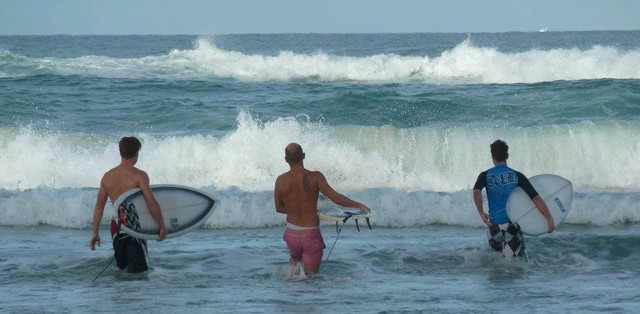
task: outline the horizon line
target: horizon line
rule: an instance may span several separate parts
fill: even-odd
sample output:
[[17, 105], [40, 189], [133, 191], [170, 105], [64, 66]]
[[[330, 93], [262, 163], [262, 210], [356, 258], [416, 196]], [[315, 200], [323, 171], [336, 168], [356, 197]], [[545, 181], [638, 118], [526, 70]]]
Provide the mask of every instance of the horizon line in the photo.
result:
[[[524, 31], [519, 30], [509, 31], [500, 31], [494, 32], [486, 31], [464, 32], [423, 32], [419, 31], [415, 32], [281, 32], [279, 33], [275, 32], [255, 33], [251, 32], [245, 33], [229, 33], [189, 34], [185, 33], [165, 34], [154, 33], [102, 34], [81, 33], [75, 34], [62, 33], [44, 34], [0, 34], [0, 36], [198, 36], [227, 35], [339, 35], [392, 34], [495, 34], [518, 33], [540, 33], [544, 34], [553, 33], [584, 32], [629, 32], [640, 31], [640, 29], [620, 29], [598, 30], [552, 30], [545, 28], [540, 29]], [[547, 30], [544, 32], [540, 32], [543, 29]]]

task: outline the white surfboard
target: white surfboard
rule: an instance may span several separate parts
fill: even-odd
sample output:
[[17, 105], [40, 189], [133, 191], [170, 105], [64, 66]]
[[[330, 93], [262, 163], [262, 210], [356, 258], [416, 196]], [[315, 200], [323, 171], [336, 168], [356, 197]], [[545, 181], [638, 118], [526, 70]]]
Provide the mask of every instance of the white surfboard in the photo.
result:
[[332, 202], [324, 195], [320, 194], [318, 199], [317, 210], [318, 215], [321, 221], [333, 222], [336, 221], [342, 221], [346, 218], [353, 219], [363, 219], [370, 218], [370, 214], [361, 210], [357, 208], [343, 207]]
[[325, 221], [331, 222], [336, 221], [342, 221], [346, 218], [353, 219], [361, 219], [370, 218], [370, 213], [365, 212], [361, 210], [353, 208], [354, 209], [340, 210], [333, 210], [319, 211], [318, 214], [320, 220]]
[[372, 228], [369, 219], [371, 217], [370, 213], [354, 208], [332, 209], [325, 209], [327, 208], [318, 210], [318, 216], [321, 221], [334, 222], [336, 223], [336, 232], [340, 232], [341, 228], [338, 227], [340, 220], [344, 224], [347, 220], [351, 220], [355, 221], [356, 227], [359, 232], [360, 228], [358, 223], [358, 219], [364, 219], [369, 229], [372, 230]]
[[[152, 185], [151, 188], [156, 199], [160, 205], [165, 223], [166, 238], [173, 238], [184, 234], [197, 228], [204, 223], [213, 212], [219, 201], [212, 196], [200, 190], [185, 186], [175, 185]], [[121, 230], [134, 237], [142, 239], [158, 239], [159, 227], [155, 220], [151, 215], [140, 189], [136, 188], [123, 193], [114, 203], [114, 207], [116, 219], [120, 226]]]
[[[571, 182], [564, 178], [556, 175], [544, 174], [529, 178], [530, 182], [545, 202], [554, 220], [555, 227], [564, 221], [571, 208], [573, 195], [573, 191]], [[540, 235], [548, 232], [547, 221], [537, 208], [533, 202], [522, 188], [517, 187], [511, 194], [507, 202], [507, 213], [511, 221], [517, 222], [520, 226], [524, 234], [532, 236]]]

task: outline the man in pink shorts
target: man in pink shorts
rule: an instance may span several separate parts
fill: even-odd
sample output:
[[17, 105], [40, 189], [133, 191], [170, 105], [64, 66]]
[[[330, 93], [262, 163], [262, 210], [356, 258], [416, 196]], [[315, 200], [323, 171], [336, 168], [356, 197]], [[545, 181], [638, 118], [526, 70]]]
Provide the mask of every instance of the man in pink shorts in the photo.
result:
[[304, 168], [303, 161], [305, 155], [300, 145], [296, 143], [290, 143], [285, 150], [285, 161], [290, 165], [290, 170], [277, 178], [274, 190], [274, 196], [276, 211], [287, 215], [287, 227], [283, 238], [287, 245], [291, 256], [290, 261], [295, 270], [295, 264], [301, 261], [306, 275], [313, 275], [319, 270], [325, 245], [319, 227], [319, 218], [317, 212], [317, 204], [320, 191], [332, 201], [340, 206], [358, 208], [366, 212], [370, 212], [368, 207], [349, 198], [337, 192], [330, 186], [322, 173], [318, 171], [310, 171]]

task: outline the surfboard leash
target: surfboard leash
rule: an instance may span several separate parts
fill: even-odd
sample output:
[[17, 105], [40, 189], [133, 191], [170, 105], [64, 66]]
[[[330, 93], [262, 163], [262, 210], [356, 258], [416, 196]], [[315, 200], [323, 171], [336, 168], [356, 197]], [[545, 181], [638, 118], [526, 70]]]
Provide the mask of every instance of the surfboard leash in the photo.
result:
[[[101, 276], [104, 271], [106, 271], [112, 263], [115, 258], [115, 251], [110, 261], [102, 271], [93, 279], [92, 283], [93, 283]], [[120, 232], [121, 228], [122, 221], [118, 221], [116, 234]]]
[[338, 240], [341, 233], [341, 231], [346, 222], [351, 216], [349, 216], [344, 219], [342, 224], [338, 230], [336, 238], [324, 262], [321, 264], [319, 269], [318, 270], [319, 273], [320, 271], [327, 262]]
[[[336, 221], [336, 227], [337, 235], [335, 240], [325, 260], [321, 265], [317, 272], [319, 272], [327, 262], [334, 248], [341, 233], [341, 231], [347, 221], [355, 214], [350, 212], [344, 212], [349, 215], [342, 220], [342, 224], [338, 229], [338, 221]], [[367, 218], [365, 218], [367, 225], [370, 230], [372, 230], [371, 223], [370, 225], [370, 220], [367, 216]], [[360, 231], [360, 229], [358, 223], [358, 219], [355, 219], [357, 230]]]
[[92, 283], [94, 283], [101, 275], [112, 263], [115, 258], [115, 252], [114, 254], [110, 261], [104, 269], [93, 279]]

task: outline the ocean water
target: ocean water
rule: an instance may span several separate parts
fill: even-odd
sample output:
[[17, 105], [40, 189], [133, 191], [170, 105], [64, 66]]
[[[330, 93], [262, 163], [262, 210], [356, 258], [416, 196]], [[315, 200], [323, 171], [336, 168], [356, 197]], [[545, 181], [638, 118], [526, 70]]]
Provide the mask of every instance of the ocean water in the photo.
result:
[[[640, 31], [469, 34], [295, 34], [184, 36], [0, 36], [0, 208], [0, 312], [131, 312], [141, 309], [159, 312], [496, 312], [636, 312], [640, 310], [640, 231]], [[101, 232], [104, 244], [93, 253], [88, 246], [93, 208], [101, 175], [119, 162], [117, 140], [134, 134], [143, 141], [138, 166], [148, 172], [152, 184], [171, 183], [197, 187], [219, 196], [221, 204], [202, 228], [181, 237], [149, 245], [152, 270], [144, 274], [130, 275], [111, 265], [94, 283], [90, 282], [109, 262], [112, 255], [107, 226], [112, 212], [105, 210]], [[575, 196], [570, 214], [554, 234], [525, 238], [529, 258], [508, 261], [489, 249], [482, 223], [473, 203], [471, 190], [478, 173], [492, 166], [488, 144], [501, 137], [510, 145], [510, 165], [529, 176], [549, 172], [572, 180]], [[285, 217], [275, 212], [272, 193], [275, 177], [288, 169], [283, 157], [283, 148], [290, 142], [299, 142], [306, 151], [306, 167], [322, 171], [335, 189], [373, 208], [372, 229], [359, 232], [347, 222], [327, 263], [316, 278], [289, 275], [287, 250], [282, 238]], [[321, 225], [328, 250], [337, 238], [334, 224]]]

